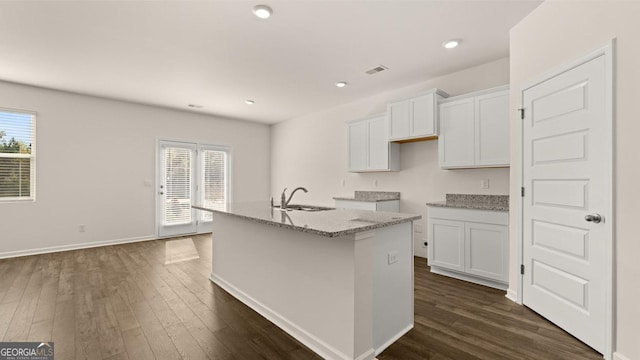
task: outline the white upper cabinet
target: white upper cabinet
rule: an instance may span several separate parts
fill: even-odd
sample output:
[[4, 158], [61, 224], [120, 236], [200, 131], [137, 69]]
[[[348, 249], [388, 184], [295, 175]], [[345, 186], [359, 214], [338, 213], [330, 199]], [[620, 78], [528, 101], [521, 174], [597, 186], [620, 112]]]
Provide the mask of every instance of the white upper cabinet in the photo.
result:
[[475, 93], [454, 97], [442, 101], [439, 107], [440, 132], [439, 139], [439, 163], [442, 168], [509, 167], [510, 152], [509, 145], [509, 92], [508, 85]]
[[475, 114], [473, 97], [440, 104], [440, 118], [439, 155], [440, 167], [466, 167], [474, 165], [475, 151], [475, 145], [474, 122]]
[[477, 114], [475, 132], [476, 143], [475, 158], [476, 165], [481, 166], [508, 166], [510, 162], [509, 103], [509, 89], [481, 96], [475, 97], [475, 106]]
[[367, 148], [368, 126], [366, 121], [362, 121], [360, 122], [352, 123], [348, 124], [349, 157], [349, 171], [363, 171], [367, 169]]
[[348, 126], [349, 172], [399, 171], [399, 148], [398, 144], [390, 143], [388, 136], [388, 126], [386, 113], [368, 118], [349, 122]]
[[368, 120], [369, 132], [368, 141], [368, 152], [369, 158], [368, 166], [369, 170], [390, 170], [389, 161], [389, 143], [387, 131], [387, 123], [385, 115]]
[[394, 141], [411, 140], [434, 137], [438, 135], [438, 102], [449, 95], [438, 89], [433, 89], [418, 96], [389, 103], [387, 107], [388, 111], [389, 131], [389, 140]]

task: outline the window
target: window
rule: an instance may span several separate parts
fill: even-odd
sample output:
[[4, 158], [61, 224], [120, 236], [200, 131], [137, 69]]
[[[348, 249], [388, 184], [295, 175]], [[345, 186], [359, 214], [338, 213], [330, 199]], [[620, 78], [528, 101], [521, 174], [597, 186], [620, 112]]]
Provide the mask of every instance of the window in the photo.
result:
[[35, 153], [35, 126], [36, 118], [35, 113], [15, 110], [0, 109], [0, 202], [28, 200], [35, 201]]

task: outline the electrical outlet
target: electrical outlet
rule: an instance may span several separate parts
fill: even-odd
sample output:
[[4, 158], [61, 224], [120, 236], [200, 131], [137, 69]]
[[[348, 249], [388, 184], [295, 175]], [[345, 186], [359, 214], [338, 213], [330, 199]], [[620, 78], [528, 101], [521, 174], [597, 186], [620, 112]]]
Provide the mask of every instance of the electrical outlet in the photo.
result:
[[378, 181], [379, 180], [375, 179], [373, 181], [373, 186], [376, 187], [378, 186]]
[[344, 187], [346, 183], [345, 179], [341, 179], [341, 183], [340, 181], [342, 187]]
[[489, 189], [489, 179], [482, 179], [480, 183], [480, 188], [483, 189]]
[[392, 251], [388, 253], [388, 264], [390, 265], [395, 263], [398, 262], [398, 252], [396, 251]]
[[84, 224], [80, 224], [78, 227], [78, 231], [81, 232], [85, 232], [86, 230], [86, 226]]

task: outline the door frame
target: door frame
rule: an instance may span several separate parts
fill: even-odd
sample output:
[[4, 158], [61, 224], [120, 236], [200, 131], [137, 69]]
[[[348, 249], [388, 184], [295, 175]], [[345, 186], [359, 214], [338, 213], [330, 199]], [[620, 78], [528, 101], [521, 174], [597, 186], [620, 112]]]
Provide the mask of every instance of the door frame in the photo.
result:
[[[609, 215], [609, 221], [605, 221], [606, 231], [611, 240], [606, 247], [605, 259], [606, 263], [605, 274], [605, 334], [604, 358], [610, 360], [613, 356], [613, 346], [615, 339], [614, 329], [615, 321], [614, 315], [615, 311], [614, 294], [615, 275], [614, 262], [615, 236], [615, 223], [614, 156], [614, 149], [613, 145], [615, 113], [614, 103], [615, 95], [615, 39], [611, 39], [606, 44], [583, 56], [559, 66], [536, 77], [532, 81], [526, 82], [520, 87], [517, 99], [520, 109], [524, 108], [524, 92], [528, 89], [601, 56], [605, 57], [605, 93], [606, 133], [601, 135], [607, 139], [606, 154], [608, 161], [606, 170], [607, 194], [609, 198], [609, 208], [602, 212]], [[517, 294], [508, 293], [507, 296], [519, 304], [523, 304], [523, 276], [520, 272], [520, 267], [524, 262], [524, 202], [522, 196], [516, 196], [516, 207], [520, 213], [516, 215], [519, 228], [517, 232], [519, 238], [516, 242], [516, 253], [517, 259], [513, 263], [512, 271], [517, 274]], [[520, 169], [516, 169], [518, 187], [524, 187], [524, 128], [523, 123], [519, 118], [516, 123], [519, 145], [514, 147], [518, 153], [514, 156], [520, 160]]]
[[[160, 154], [159, 147], [161, 142], [173, 142], [191, 144], [196, 145], [196, 155], [195, 162], [198, 163], [194, 172], [194, 181], [196, 186], [199, 186], [199, 180], [202, 174], [202, 170], [199, 164], [201, 150], [214, 150], [227, 152], [226, 173], [227, 171], [227, 203], [233, 203], [233, 146], [226, 144], [214, 144], [207, 141], [191, 140], [180, 138], [158, 137], [155, 142], [154, 159], [154, 193], [154, 223], [156, 239], [171, 237], [172, 236], [160, 236], [159, 231], [161, 213], [159, 209], [160, 203], [158, 192], [160, 180], [159, 179], [158, 158]], [[200, 224], [201, 220], [200, 210], [191, 209], [195, 213], [196, 225], [196, 232], [187, 235], [211, 233], [211, 226], [207, 225], [204, 226]], [[201, 193], [198, 188], [196, 191], [196, 201], [198, 201]]]

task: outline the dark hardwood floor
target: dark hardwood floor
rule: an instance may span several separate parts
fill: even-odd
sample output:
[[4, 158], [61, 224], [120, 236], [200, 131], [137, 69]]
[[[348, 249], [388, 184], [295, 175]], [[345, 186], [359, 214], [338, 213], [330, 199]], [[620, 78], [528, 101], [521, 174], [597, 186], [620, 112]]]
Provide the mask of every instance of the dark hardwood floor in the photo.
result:
[[[313, 352], [209, 281], [211, 246], [208, 235], [195, 236], [0, 260], [0, 340], [5, 341], [54, 341], [56, 360], [77, 359], [320, 359]], [[600, 355], [526, 308], [505, 299], [504, 292], [428, 273], [424, 259], [415, 258], [415, 328], [377, 357], [381, 360], [400, 359], [492, 359], [601, 359]], [[247, 263], [247, 271], [253, 271]]]

